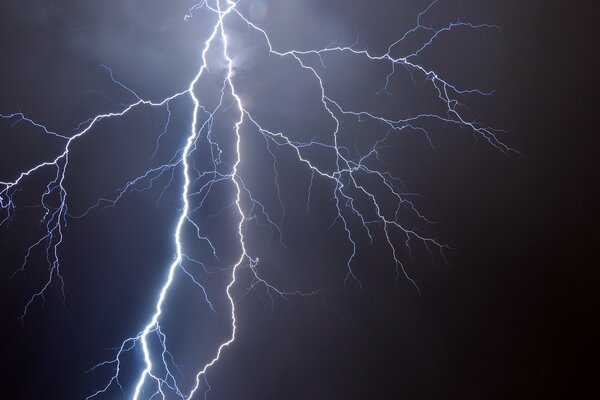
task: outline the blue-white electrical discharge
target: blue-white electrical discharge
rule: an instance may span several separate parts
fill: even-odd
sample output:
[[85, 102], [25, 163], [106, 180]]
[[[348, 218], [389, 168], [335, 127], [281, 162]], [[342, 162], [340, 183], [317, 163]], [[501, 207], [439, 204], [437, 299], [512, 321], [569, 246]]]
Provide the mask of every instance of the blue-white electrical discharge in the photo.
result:
[[[187, 88], [159, 101], [146, 100], [117, 79], [110, 68], [105, 67], [114, 83], [129, 92], [136, 100], [116, 111], [98, 115], [80, 124], [75, 134], [58, 133], [21, 113], [0, 114], [3, 119], [24, 122], [65, 144], [60, 154], [26, 169], [10, 179], [0, 181], [0, 206], [4, 214], [0, 220], [0, 225], [9, 224], [19, 209], [15, 197], [29, 178], [43, 170], [53, 171], [40, 198], [44, 234], [28, 248], [20, 270], [24, 269], [35, 251], [43, 250], [49, 266], [47, 281], [24, 306], [21, 318], [25, 318], [32, 305], [43, 299], [52, 284], [58, 283], [65, 297], [64, 281], [61, 274], [60, 251], [69, 218], [79, 218], [98, 208], [116, 206], [121, 199], [143, 182], [152, 183], [168, 171], [181, 173], [180, 199], [181, 205], [173, 234], [176, 252], [155, 299], [149, 299], [147, 322], [138, 332], [122, 342], [113, 358], [98, 364], [91, 370], [110, 369], [113, 377], [89, 394], [86, 399], [112, 398], [114, 389], [120, 389], [134, 400], [160, 398], [193, 399], [210, 391], [206, 374], [219, 360], [222, 353], [235, 341], [238, 334], [236, 300], [256, 286], [264, 286], [268, 292], [283, 296], [308, 296], [319, 293], [280, 288], [259, 273], [258, 258], [253, 257], [246, 238], [246, 224], [260, 214], [281, 238], [281, 227], [272, 220], [265, 206], [257, 200], [241, 176], [243, 131], [255, 131], [264, 139], [269, 153], [275, 158], [270, 146], [288, 149], [297, 159], [292, 160], [311, 174], [308, 197], [314, 180], [321, 180], [329, 185], [336, 212], [333, 223], [342, 228], [348, 244], [347, 271], [343, 284], [353, 281], [361, 285], [352, 263], [358, 251], [354, 222], [372, 241], [374, 229], [380, 229], [399, 277], [407, 279], [418, 289], [417, 284], [408, 273], [398, 253], [403, 248], [410, 252], [410, 241], [415, 240], [444, 254], [445, 245], [403, 222], [399, 215], [401, 209], [420, 221], [429, 222], [398, 187], [398, 179], [375, 162], [380, 158], [379, 152], [394, 134], [409, 130], [422, 134], [431, 142], [425, 123], [435, 121], [464, 128], [503, 152], [515, 151], [503, 143], [498, 136], [502, 131], [487, 127], [464, 116], [459, 98], [468, 95], [486, 96], [490, 93], [475, 89], [461, 89], [418, 62], [420, 54], [440, 36], [457, 29], [497, 29], [492, 25], [455, 22], [439, 27], [428, 26], [421, 21], [438, 1], [433, 2], [418, 16], [416, 25], [380, 54], [350, 46], [335, 45], [316, 49], [277, 49], [272, 43], [269, 34], [244, 14], [234, 0], [204, 0], [190, 9], [184, 19], [192, 21], [194, 14], [203, 10], [213, 16], [212, 30], [199, 51], [200, 65]], [[234, 210], [238, 220], [236, 228], [239, 251], [236, 263], [226, 270], [229, 278], [224, 294], [230, 306], [230, 333], [212, 353], [208, 361], [182, 384], [180, 376], [172, 371], [179, 368], [167, 347], [167, 342], [177, 342], [177, 337], [168, 337], [161, 325], [165, 312], [165, 301], [172, 293], [175, 279], [191, 279], [201, 292], [211, 310], [216, 312], [205, 288], [186, 267], [186, 263], [200, 263], [191, 256], [182, 237], [186, 226], [195, 230], [198, 239], [209, 245], [216, 258], [217, 249], [191, 214], [202, 207], [209, 193], [218, 185], [231, 185], [235, 198], [223, 200], [223, 206]], [[69, 195], [65, 184], [74, 143], [84, 136], [93, 134], [94, 129], [101, 121], [120, 118], [138, 107], [166, 108], [170, 120], [174, 100], [187, 97], [193, 102], [187, 138], [169, 162], [153, 167], [126, 183], [113, 198], [100, 200], [81, 215], [71, 215], [68, 209]], [[333, 129], [307, 141], [299, 140], [286, 133], [270, 129], [245, 107], [245, 100], [236, 89], [235, 66], [236, 54], [231, 50], [228, 23], [243, 23], [263, 44], [270, 56], [288, 60], [296, 65], [296, 73], [310, 76], [320, 90], [316, 99], [333, 123]], [[322, 71], [310, 61], [316, 58], [324, 65], [324, 59], [338, 55], [360, 58], [365, 61], [390, 66], [383, 91], [388, 90], [390, 80], [399, 67], [427, 82], [437, 95], [431, 100], [442, 105], [442, 113], [429, 112], [398, 119], [362, 110], [352, 110], [330, 94]], [[387, 133], [372, 142], [368, 151], [353, 151], [341, 143], [343, 119], [376, 121]], [[206, 75], [210, 63], [222, 66], [217, 105], [209, 106], [199, 89], [199, 83]], [[135, 348], [141, 349], [142, 359], [128, 369], [137, 370], [135, 382], [129, 387], [122, 383], [124, 355]], [[192, 160], [203, 139], [209, 148], [211, 169], [199, 171]], [[214, 132], [215, 115], [227, 110], [234, 115], [228, 131]], [[395, 48], [416, 35], [423, 43], [408, 55], [395, 56]], [[236, 279], [241, 268], [247, 269], [252, 276], [250, 287], [238, 288]], [[226, 150], [217, 142], [216, 133], [234, 136], [232, 150]], [[312, 157], [314, 148], [331, 159], [327, 168]], [[229, 165], [221, 160], [226, 151], [233, 151]], [[398, 233], [406, 239], [399, 247], [394, 238]], [[394, 199], [396, 212], [389, 212], [389, 197]], [[168, 122], [157, 141], [156, 154], [161, 137], [168, 129]], [[382, 205], [381, 190], [385, 191], [386, 205]]]

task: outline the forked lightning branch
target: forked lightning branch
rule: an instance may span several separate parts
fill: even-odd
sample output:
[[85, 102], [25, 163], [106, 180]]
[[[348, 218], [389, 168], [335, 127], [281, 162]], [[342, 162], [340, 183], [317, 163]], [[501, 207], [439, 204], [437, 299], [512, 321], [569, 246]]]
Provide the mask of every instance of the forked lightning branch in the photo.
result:
[[[353, 268], [360, 248], [359, 234], [382, 240], [399, 279], [407, 279], [418, 290], [417, 283], [405, 267], [401, 254], [411, 251], [411, 243], [420, 243], [430, 250], [444, 255], [445, 244], [423, 233], [412, 221], [430, 222], [419, 211], [394, 174], [380, 159], [380, 153], [394, 137], [407, 132], [420, 134], [431, 144], [429, 131], [433, 127], [456, 126], [464, 129], [503, 152], [515, 151], [503, 144], [499, 136], [503, 131], [490, 128], [466, 117], [461, 101], [466, 98], [492, 94], [473, 88], [462, 88], [451, 83], [441, 74], [420, 63], [422, 53], [450, 31], [498, 29], [492, 25], [453, 21], [442, 26], [430, 26], [426, 17], [436, 6], [436, 0], [417, 15], [415, 26], [387, 46], [387, 51], [377, 53], [355, 45], [336, 45], [319, 48], [278, 49], [267, 30], [245, 15], [243, 6], [248, 0], [206, 0], [192, 7], [180, 23], [211, 23], [208, 37], [198, 39], [197, 53], [189, 55], [189, 62], [199, 66], [187, 86], [160, 100], [149, 100], [120, 81], [109, 67], [105, 67], [114, 83], [134, 97], [135, 101], [107, 113], [99, 114], [81, 123], [75, 133], [58, 132], [20, 112], [1, 114], [4, 120], [28, 124], [31, 130], [50, 137], [62, 146], [61, 152], [27, 167], [14, 176], [0, 176], [1, 225], [17, 222], [21, 206], [18, 195], [36, 175], [50, 176], [39, 196], [43, 234], [28, 247], [22, 263], [15, 270], [25, 270], [35, 254], [42, 254], [48, 265], [47, 279], [23, 306], [22, 320], [55, 289], [66, 297], [69, 282], [64, 280], [60, 271], [71, 266], [61, 262], [63, 239], [69, 234], [68, 221], [108, 207], [117, 207], [124, 197], [170, 173], [180, 176], [176, 188], [181, 203], [172, 234], [175, 254], [170, 264], [156, 267], [164, 270], [164, 279], [152, 298], [147, 298], [147, 321], [120, 344], [109, 358], [93, 367], [89, 372], [110, 371], [110, 378], [96, 388], [91, 388], [87, 399], [114, 398], [115, 393], [135, 399], [201, 398], [209, 393], [208, 373], [227, 374], [218, 368], [219, 359], [244, 332], [238, 327], [236, 303], [249, 291], [261, 287], [273, 296], [311, 296], [319, 293], [319, 288], [306, 292], [293, 287], [279, 287], [261, 273], [260, 262], [249, 243], [247, 226], [257, 221], [259, 215], [280, 237], [283, 229], [243, 178], [244, 168], [253, 169], [246, 157], [244, 143], [246, 135], [259, 135], [274, 160], [273, 168], [284, 162], [311, 176], [308, 191], [318, 182], [328, 188], [329, 198], [310, 201], [334, 201], [332, 221], [344, 234], [347, 249], [343, 255], [346, 271], [341, 287], [350, 284], [361, 286], [360, 278]], [[142, 108], [167, 110], [169, 118], [179, 98], [187, 98], [193, 105], [188, 121], [185, 139], [166, 163], [148, 166], [145, 173], [132, 178], [116, 191], [116, 196], [100, 199], [79, 216], [69, 212], [69, 187], [65, 183], [72, 172], [70, 158], [80, 148], [74, 145], [84, 137], [93, 135], [103, 121], [120, 119], [135, 110]], [[176, 280], [190, 280], [213, 311], [211, 297], [196, 274], [190, 272], [189, 263], [202, 265], [189, 248], [200, 242], [218, 258], [218, 246], [202, 224], [195, 220], [193, 211], [200, 210], [209, 194], [225, 186], [234, 197], [222, 199], [223, 206], [234, 211], [237, 248], [236, 261], [226, 269], [227, 283], [222, 294], [229, 306], [230, 333], [206, 356], [209, 361], [195, 370], [181, 370], [169, 349], [169, 343], [176, 343], [179, 338], [166, 333], [161, 324], [168, 311], [164, 304], [174, 293]], [[330, 127], [309, 140], [299, 139], [288, 132], [274, 129], [245, 105], [254, 99], [243, 97], [236, 85], [235, 63], [243, 62], [232, 45], [237, 31], [229, 27], [244, 25], [257, 43], [256, 47], [274, 59], [286, 60], [295, 65], [288, 78], [309, 77], [317, 89], [313, 99], [331, 122]], [[396, 74], [405, 74], [425, 82], [435, 95], [430, 99], [442, 111], [400, 116], [379, 114], [371, 110], [352, 109], [347, 100], [331, 93], [323, 65], [335, 57], [345, 60], [359, 60], [385, 67], [388, 72], [380, 78], [387, 92]], [[375, 136], [368, 130], [363, 133], [372, 139], [367, 149], [351, 148], [347, 143], [343, 121], [373, 121], [383, 134]], [[204, 93], [199, 82], [205, 79], [218, 79], [216, 93]], [[207, 149], [210, 168], [198, 169], [199, 149]], [[409, 54], [399, 55], [399, 48], [408, 41], [419, 43]], [[215, 123], [216, 116], [226, 111], [230, 119], [227, 128]], [[134, 383], [125, 382], [121, 374], [124, 369], [137, 371]], [[251, 285], [240, 285], [239, 274], [242, 269], [251, 274]], [[277, 158], [274, 148], [285, 149], [295, 157]], [[134, 361], [126, 356], [136, 348], [142, 356]], [[195, 238], [184, 238], [190, 231], [196, 233]], [[279, 181], [275, 179], [275, 193], [279, 193]], [[219, 98], [215, 105], [206, 99], [210, 98]], [[229, 141], [233, 146], [222, 146], [223, 140]], [[388, 207], [391, 198], [395, 207]]]

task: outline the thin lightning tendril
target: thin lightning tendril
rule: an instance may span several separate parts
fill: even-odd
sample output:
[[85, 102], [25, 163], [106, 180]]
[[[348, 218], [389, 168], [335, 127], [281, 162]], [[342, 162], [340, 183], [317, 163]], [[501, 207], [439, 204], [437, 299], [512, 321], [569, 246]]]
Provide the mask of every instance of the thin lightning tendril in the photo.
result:
[[[390, 173], [372, 165], [381, 162], [380, 153], [393, 135], [408, 131], [423, 134], [432, 147], [433, 142], [423, 124], [430, 121], [466, 128], [502, 152], [517, 152], [502, 142], [499, 137], [504, 131], [490, 128], [464, 117], [458, 97], [491, 94], [477, 89], [461, 89], [417, 62], [418, 56], [443, 34], [460, 29], [498, 29], [492, 25], [455, 22], [440, 28], [426, 26], [422, 20], [437, 2], [433, 1], [417, 18], [417, 24], [389, 46], [384, 54], [377, 54], [351, 46], [333, 45], [318, 49], [300, 50], [277, 50], [266, 31], [244, 15], [233, 0], [205, 0], [193, 6], [184, 18], [190, 21], [199, 10], [205, 10], [214, 15], [215, 21], [201, 51], [201, 64], [188, 88], [156, 102], [147, 100], [118, 80], [109, 67], [103, 65], [113, 82], [135, 98], [133, 103], [123, 105], [120, 111], [100, 114], [79, 124], [75, 134], [58, 133], [20, 113], [0, 114], [1, 119], [27, 124], [64, 143], [63, 151], [57, 156], [18, 173], [14, 180], [0, 181], [0, 206], [4, 213], [0, 226], [9, 224], [18, 210], [14, 197], [29, 178], [43, 170], [54, 171], [40, 198], [45, 234], [28, 248], [19, 271], [24, 271], [33, 252], [39, 248], [43, 249], [49, 268], [47, 281], [24, 305], [22, 320], [36, 299], [44, 300], [49, 287], [58, 281], [64, 301], [65, 292], [59, 255], [68, 218], [82, 218], [98, 208], [114, 207], [129, 192], [149, 190], [160, 177], [171, 175], [169, 182], [160, 195], [173, 183], [176, 169], [181, 168], [183, 182], [180, 189], [181, 206], [173, 236], [176, 251], [156, 300], [153, 313], [141, 331], [120, 343], [113, 359], [99, 363], [88, 372], [111, 367], [114, 374], [103, 387], [88, 396], [87, 400], [102, 397], [116, 385], [124, 392], [121, 376], [124, 355], [140, 345], [144, 363], [132, 388], [132, 399], [175, 396], [186, 400], [203, 391], [205, 397], [210, 388], [205, 374], [219, 361], [224, 350], [235, 341], [238, 332], [235, 289], [240, 268], [247, 267], [253, 281], [242, 293], [242, 297], [257, 286], [263, 286], [269, 295], [273, 293], [283, 297], [319, 295], [322, 291], [282, 290], [262, 276], [258, 268], [258, 258], [250, 257], [245, 229], [247, 222], [263, 220], [284, 246], [282, 229], [242, 179], [242, 130], [254, 131], [264, 139], [268, 153], [272, 156], [276, 190], [282, 214], [285, 210], [279, 189], [276, 148], [288, 149], [310, 173], [306, 210], [310, 210], [311, 192], [315, 180], [320, 179], [331, 184], [336, 215], [330, 226], [339, 225], [345, 234], [350, 248], [343, 287], [351, 280], [361, 287], [361, 283], [352, 266], [359, 248], [351, 217], [358, 222], [372, 243], [375, 227], [380, 226], [398, 276], [406, 278], [418, 289], [417, 284], [407, 271], [398, 253], [393, 232], [401, 232], [405, 238], [405, 248], [411, 253], [411, 240], [420, 241], [427, 249], [436, 248], [443, 257], [446, 245], [401, 222], [400, 211], [407, 210], [421, 222], [431, 223], [409, 199], [415, 195], [399, 190], [399, 180]], [[192, 226], [198, 239], [208, 244], [215, 259], [219, 259], [217, 249], [193, 219], [193, 214], [202, 209], [209, 194], [216, 185], [233, 184], [235, 199], [219, 211], [234, 209], [238, 219], [237, 232], [240, 255], [232, 267], [225, 293], [230, 309], [230, 336], [218, 346], [214, 356], [196, 372], [191, 389], [183, 390], [173, 371], [180, 368], [167, 348], [167, 336], [161, 325], [165, 302], [178, 272], [189, 278], [201, 290], [210, 310], [217, 312], [206, 290], [185, 265], [189, 263], [200, 265], [205, 273], [214, 273], [202, 262], [187, 254], [182, 239], [185, 225]], [[102, 121], [121, 117], [133, 110], [145, 107], [167, 109], [167, 118], [150, 159], [155, 160], [162, 137], [167, 134], [175, 101], [186, 96], [194, 103], [186, 144], [167, 162], [149, 169], [120, 188], [112, 198], [101, 198], [81, 214], [70, 214], [67, 205], [68, 193], [65, 185], [73, 143], [92, 132]], [[301, 72], [311, 76], [318, 88], [318, 101], [333, 123], [330, 143], [314, 138], [308, 141], [295, 140], [289, 134], [268, 128], [246, 109], [235, 85], [233, 57], [226, 24], [238, 21], [264, 40], [266, 50], [270, 56], [291, 60]], [[444, 113], [428, 113], [397, 119], [362, 110], [351, 110], [330, 95], [321, 71], [310, 63], [311, 57], [318, 57], [321, 67], [325, 67], [327, 57], [338, 54], [348, 55], [374, 63], [385, 63], [390, 69], [380, 93], [389, 93], [390, 80], [401, 66], [413, 77], [419, 75], [431, 85], [444, 108]], [[341, 143], [342, 118], [374, 121], [387, 129], [387, 133], [375, 142], [367, 152], [353, 151]], [[225, 65], [218, 104], [210, 111], [197, 93], [200, 81], [209, 68], [208, 53], [218, 45]], [[220, 171], [224, 151], [213, 135], [216, 112], [233, 108], [238, 118], [233, 125], [235, 158], [229, 172]], [[201, 137], [207, 140], [213, 169], [201, 172], [195, 166], [193, 156]], [[425, 34], [426, 40], [409, 55], [395, 56], [398, 46], [416, 33]], [[366, 184], [366, 180], [377, 184], [395, 199], [397, 207], [392, 216], [383, 206], [378, 194]], [[334, 161], [335, 168], [320, 167], [310, 156], [311, 148], [329, 151]], [[160, 350], [155, 350], [149, 342], [158, 339]], [[230, 97], [233, 104], [227, 105], [225, 99]]]

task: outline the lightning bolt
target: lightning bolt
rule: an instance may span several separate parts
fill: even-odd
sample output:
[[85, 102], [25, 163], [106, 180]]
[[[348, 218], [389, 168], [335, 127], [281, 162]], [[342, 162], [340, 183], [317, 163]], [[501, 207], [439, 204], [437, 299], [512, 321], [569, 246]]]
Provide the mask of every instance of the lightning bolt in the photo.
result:
[[[359, 249], [356, 225], [373, 241], [375, 229], [380, 228], [398, 277], [404, 277], [418, 289], [416, 281], [410, 276], [399, 254], [401, 250], [394, 238], [399, 233], [405, 238], [403, 246], [410, 254], [412, 241], [418, 241], [428, 249], [435, 249], [443, 256], [447, 246], [399, 218], [404, 211], [426, 224], [432, 223], [411, 202], [412, 194], [399, 189], [401, 182], [384, 168], [380, 153], [394, 135], [410, 132], [421, 133], [432, 147], [433, 143], [424, 124], [431, 123], [454, 125], [468, 130], [502, 152], [517, 152], [499, 139], [504, 130], [492, 129], [465, 117], [460, 98], [471, 95], [490, 96], [491, 92], [460, 88], [418, 62], [419, 55], [445, 33], [461, 29], [498, 29], [493, 25], [454, 22], [441, 27], [428, 26], [422, 21], [438, 1], [433, 1], [417, 18], [416, 25], [388, 47], [386, 53], [378, 54], [357, 47], [334, 45], [316, 49], [276, 49], [267, 31], [249, 19], [233, 0], [207, 0], [194, 5], [183, 19], [189, 22], [199, 11], [205, 11], [214, 18], [212, 29], [200, 52], [201, 65], [187, 88], [159, 101], [147, 100], [118, 80], [109, 67], [104, 66], [112, 81], [134, 97], [135, 101], [114, 112], [100, 114], [79, 124], [75, 135], [56, 132], [21, 113], [0, 114], [3, 119], [26, 124], [64, 143], [61, 153], [22, 171], [12, 180], [0, 181], [0, 206], [4, 213], [0, 225], [8, 225], [18, 212], [17, 195], [29, 178], [46, 170], [52, 173], [40, 198], [44, 234], [27, 249], [20, 271], [25, 269], [33, 252], [41, 248], [49, 265], [47, 282], [25, 304], [21, 320], [36, 301], [43, 301], [50, 287], [57, 282], [65, 299], [64, 281], [61, 274], [60, 251], [69, 218], [81, 218], [98, 208], [113, 207], [131, 191], [146, 191], [162, 176], [171, 173], [170, 186], [177, 168], [181, 170], [180, 209], [173, 235], [175, 255], [168, 268], [150, 317], [139, 332], [121, 343], [112, 359], [98, 364], [91, 369], [112, 368], [112, 377], [99, 389], [88, 396], [88, 400], [107, 395], [116, 386], [125, 391], [121, 380], [125, 354], [137, 347], [141, 348], [143, 359], [138, 369], [136, 382], [129, 389], [132, 400], [177, 397], [190, 400], [203, 391], [205, 396], [210, 389], [205, 375], [219, 360], [223, 351], [235, 341], [237, 333], [236, 304], [240, 296], [235, 290], [241, 268], [251, 275], [251, 284], [242, 290], [241, 297], [257, 286], [263, 286], [269, 295], [290, 296], [310, 296], [320, 294], [323, 289], [308, 291], [279, 288], [260, 274], [258, 258], [253, 258], [246, 237], [246, 224], [263, 220], [284, 246], [282, 230], [242, 178], [242, 141], [245, 134], [256, 134], [262, 138], [273, 161], [275, 184], [282, 213], [285, 209], [280, 194], [275, 148], [285, 149], [295, 156], [295, 162], [311, 174], [306, 207], [310, 209], [311, 190], [316, 179], [329, 185], [336, 212], [331, 226], [337, 225], [343, 230], [349, 249], [342, 288], [352, 282], [361, 287], [358, 275], [353, 269], [353, 262]], [[229, 278], [224, 292], [230, 311], [230, 335], [216, 348], [212, 357], [195, 373], [192, 384], [185, 390], [173, 371], [179, 368], [167, 347], [167, 335], [161, 325], [167, 299], [177, 276], [187, 277], [198, 287], [211, 310], [217, 312], [205, 287], [185, 266], [189, 263], [200, 264], [208, 274], [205, 264], [187, 254], [183, 238], [185, 226], [192, 227], [197, 237], [211, 248], [213, 256], [218, 259], [217, 249], [192, 216], [202, 208], [209, 194], [217, 185], [231, 185], [235, 198], [222, 209], [233, 209], [238, 219], [236, 232], [239, 252], [236, 262], [228, 268]], [[116, 119], [142, 107], [167, 109], [168, 117], [151, 158], [155, 158], [162, 138], [168, 131], [173, 103], [186, 96], [193, 103], [191, 121], [185, 144], [165, 163], [147, 170], [122, 186], [113, 198], [103, 198], [79, 215], [70, 214], [68, 207], [68, 194], [65, 184], [73, 144], [93, 132], [94, 128], [105, 120]], [[305, 141], [298, 140], [288, 133], [269, 128], [247, 109], [236, 87], [234, 59], [230, 46], [229, 24], [244, 24], [250, 34], [262, 39], [264, 49], [270, 56], [292, 61], [300, 74], [307, 74], [315, 83], [319, 93], [315, 98], [333, 124], [333, 129], [321, 137]], [[390, 81], [401, 67], [414, 79], [424, 79], [436, 93], [434, 101], [443, 105], [442, 112], [394, 118], [368, 111], [351, 109], [330, 94], [323, 71], [329, 58], [342, 54], [388, 67], [389, 72], [379, 93], [389, 93]], [[345, 120], [376, 122], [385, 131], [367, 150], [353, 149], [344, 144], [342, 125]], [[216, 114], [233, 109], [235, 117], [227, 133], [234, 136], [233, 162], [228, 166], [223, 159], [225, 151], [214, 132]], [[219, 102], [211, 108], [198, 92], [201, 80], [207, 76], [211, 62], [222, 62]], [[193, 161], [202, 140], [206, 141], [212, 168], [199, 172]], [[411, 54], [397, 55], [399, 45], [418, 35], [421, 42]], [[325, 168], [311, 155], [315, 149], [324, 152], [333, 163]], [[382, 199], [385, 195], [394, 200], [395, 210], [390, 212]], [[209, 60], [211, 51], [218, 51], [220, 60]]]

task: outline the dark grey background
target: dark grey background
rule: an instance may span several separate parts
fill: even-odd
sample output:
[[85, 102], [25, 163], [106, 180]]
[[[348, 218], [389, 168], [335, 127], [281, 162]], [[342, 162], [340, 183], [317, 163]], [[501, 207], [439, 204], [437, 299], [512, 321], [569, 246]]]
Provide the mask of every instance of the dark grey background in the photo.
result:
[[[484, 399], [539, 398], [582, 391], [593, 374], [584, 361], [591, 356], [589, 320], [594, 303], [587, 299], [594, 285], [587, 275], [595, 267], [596, 212], [592, 195], [596, 182], [594, 110], [596, 35], [590, 11], [552, 1], [447, 1], [432, 14], [432, 21], [446, 22], [458, 19], [497, 24], [503, 32], [467, 33], [446, 38], [423, 58], [457, 83], [497, 89], [493, 98], [470, 102], [475, 116], [494, 126], [515, 128], [504, 140], [524, 156], [506, 156], [464, 133], [438, 127], [431, 130], [438, 149], [433, 152], [422, 138], [408, 136], [392, 167], [412, 191], [425, 195], [418, 205], [439, 224], [429, 231], [452, 246], [448, 264], [419, 250], [409, 269], [423, 290], [420, 296], [405, 281], [396, 282], [388, 256], [375, 247], [364, 251], [355, 265], [366, 288], [361, 292], [354, 287], [326, 298], [278, 300], [272, 311], [263, 292], [240, 303], [240, 338], [209, 375], [214, 399], [320, 399], [331, 398]], [[37, 231], [36, 219], [27, 213], [2, 232], [0, 302], [2, 306], [1, 387], [20, 399], [79, 399], [105, 381], [104, 374], [83, 375], [83, 371], [109, 356], [108, 350], [142, 326], [172, 250], [169, 244], [177, 204], [174, 190], [156, 206], [157, 192], [146, 196], [134, 194], [114, 210], [99, 211], [68, 226], [62, 261], [68, 300], [63, 308], [57, 287], [49, 293], [46, 307], [33, 306], [24, 326], [17, 320], [25, 301], [45, 276], [42, 261], [35, 258], [27, 275], [9, 279]], [[93, 114], [132, 100], [110, 82], [98, 63], [110, 65], [122, 81], [153, 100], [184, 87], [198, 64], [198, 39], [207, 33], [201, 18], [182, 23], [189, 3], [166, 7], [162, 2], [117, 1], [93, 2], [4, 1], [0, 7], [0, 45], [2, 50], [0, 112], [22, 111], [58, 130], [67, 130]], [[335, 41], [350, 43], [362, 31], [360, 43], [376, 52], [411, 26], [424, 1], [338, 1], [270, 2], [262, 21], [260, 9], [253, 10], [257, 19], [271, 33], [276, 47], [316, 47]], [[75, 154], [70, 187], [79, 210], [117, 187], [127, 177], [143, 171], [164, 117], [160, 112], [141, 112], [121, 122], [108, 124]], [[333, 238], [307, 253], [314, 240], [293, 227], [304, 204], [289, 186], [284, 196], [292, 211], [286, 226], [291, 251], [289, 271], [306, 288], [338, 280], [348, 247]], [[242, 91], [258, 90], [253, 110], [277, 127], [309, 112], [303, 96], [310, 94], [284, 86], [286, 66], [279, 73], [261, 67], [250, 47], [237, 73]], [[53, 143], [25, 126], [1, 122], [0, 167], [2, 180], [53, 150]], [[176, 299], [168, 308], [191, 324], [179, 346], [202, 353], [226, 333], [226, 312], [216, 317]], [[357, 66], [340, 73], [338, 91], [351, 104], [370, 102], [371, 94], [381, 87], [381, 76]], [[427, 101], [426, 95], [408, 91], [373, 100], [377, 106], [405, 110]], [[256, 71], [261, 71], [283, 91], [289, 89], [290, 106], [266, 97]], [[314, 203], [314, 229], [327, 224], [327, 207]], [[211, 330], [198, 329], [188, 312], [218, 324]], [[254, 243], [258, 253], [276, 247], [271, 239]], [[176, 136], [165, 140], [165, 152], [178, 144]], [[319, 118], [299, 121], [318, 130]], [[364, 77], [364, 87], [350, 85], [354, 78]], [[276, 250], [270, 265], [276, 265], [282, 251]], [[317, 260], [332, 268], [324, 272]]]

